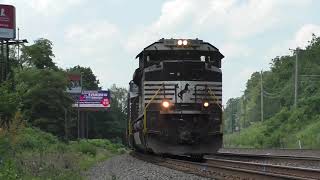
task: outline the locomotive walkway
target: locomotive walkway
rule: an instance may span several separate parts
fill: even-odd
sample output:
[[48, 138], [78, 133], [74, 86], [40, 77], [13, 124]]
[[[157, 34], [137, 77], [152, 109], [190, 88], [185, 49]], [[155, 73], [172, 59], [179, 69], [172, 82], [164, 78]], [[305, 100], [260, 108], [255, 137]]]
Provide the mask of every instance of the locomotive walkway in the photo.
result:
[[249, 156], [241, 157], [235, 155], [233, 156], [230, 152], [228, 155], [224, 154], [219, 154], [206, 159], [202, 162], [194, 162], [189, 159], [164, 158], [162, 157], [143, 154], [137, 153], [132, 153], [133, 156], [139, 159], [153, 163], [162, 166], [168, 167], [173, 169], [206, 177], [218, 179], [299, 179], [303, 180], [312, 179], [320, 179], [320, 168], [299, 167], [284, 165], [276, 165], [269, 163], [264, 163], [265, 159], [274, 160], [281, 158], [283, 162], [288, 162], [303, 163], [309, 162], [315, 163], [319, 166], [320, 162], [320, 158], [314, 159], [310, 157], [285, 156], [266, 155], [263, 157], [264, 159], [262, 162], [257, 161], [257, 159], [262, 158], [258, 154], [256, 157], [253, 153]]

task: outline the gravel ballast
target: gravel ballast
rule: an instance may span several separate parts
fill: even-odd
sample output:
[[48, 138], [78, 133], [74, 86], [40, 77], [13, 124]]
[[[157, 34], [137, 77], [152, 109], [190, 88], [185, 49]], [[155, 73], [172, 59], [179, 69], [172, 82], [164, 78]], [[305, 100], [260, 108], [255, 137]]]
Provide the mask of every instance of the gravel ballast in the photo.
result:
[[118, 156], [114, 157], [106, 161], [99, 163], [87, 172], [87, 176], [89, 180], [109, 180], [107, 179], [114, 180], [143, 180], [148, 179], [153, 180], [169, 180], [173, 179], [178, 180], [207, 180], [209, 179], [198, 176], [174, 170], [142, 161], [133, 157], [128, 154]]

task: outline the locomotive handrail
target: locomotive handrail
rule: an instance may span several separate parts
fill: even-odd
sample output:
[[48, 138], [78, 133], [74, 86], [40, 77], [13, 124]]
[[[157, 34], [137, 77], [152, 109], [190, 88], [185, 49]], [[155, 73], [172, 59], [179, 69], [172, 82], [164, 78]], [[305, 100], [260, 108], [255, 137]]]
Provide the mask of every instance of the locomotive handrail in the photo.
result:
[[214, 99], [214, 101], [222, 111], [224, 110], [222, 106], [218, 103], [218, 99], [214, 93], [212, 92], [210, 88], [209, 89], [208, 87], [209, 93]]
[[[128, 124], [129, 124], [129, 130], [128, 128], [129, 132], [129, 136], [133, 135], [132, 134], [132, 126], [131, 128], [132, 124], [131, 114], [130, 112], [130, 116]], [[139, 98], [135, 97], [136, 98], [132, 101], [134, 102]], [[129, 105], [130, 107], [130, 102]], [[128, 109], [129, 109], [129, 108], [128, 107]]]
[[223, 106], [218, 103], [218, 99], [214, 93], [212, 92], [210, 88], [208, 88], [209, 92], [209, 93], [212, 97], [213, 95], [214, 101], [218, 106], [221, 110], [222, 116], [222, 122], [223, 120], [220, 131], [223, 132], [224, 127], [224, 123], [223, 114], [224, 110]]
[[164, 84], [162, 84], [162, 85], [156, 92], [148, 103], [145, 107], [144, 109], [144, 113], [143, 126], [144, 124], [143, 129], [143, 133], [146, 134], [147, 130], [147, 120], [146, 115], [147, 109], [151, 103], [158, 94], [160, 91], [162, 87], [163, 89]]

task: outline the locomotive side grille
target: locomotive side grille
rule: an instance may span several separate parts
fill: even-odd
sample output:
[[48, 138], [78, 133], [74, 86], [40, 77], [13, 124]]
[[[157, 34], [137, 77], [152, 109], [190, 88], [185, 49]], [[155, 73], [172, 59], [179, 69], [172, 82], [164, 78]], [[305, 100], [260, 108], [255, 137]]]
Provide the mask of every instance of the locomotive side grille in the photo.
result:
[[198, 84], [195, 86], [194, 93], [193, 92], [194, 97], [192, 98], [191, 99], [195, 101], [197, 98], [197, 101], [202, 100], [208, 100], [210, 104], [211, 103], [215, 103], [222, 104], [222, 83], [212, 84], [207, 83], [209, 84]]
[[202, 103], [203, 100], [207, 100], [210, 103], [215, 103], [222, 104], [222, 82], [194, 81], [144, 81], [144, 90], [143, 94], [144, 96], [144, 103], [149, 103], [152, 98], [160, 88], [161, 88], [158, 94], [154, 98], [153, 103], [161, 103], [165, 99], [170, 101], [173, 103]]
[[159, 81], [160, 82], [145, 82], [144, 85], [144, 97], [145, 103], [149, 103], [153, 96], [155, 95], [159, 88], [161, 88], [160, 92], [159, 92], [155, 98], [154, 97], [153, 103], [159, 103], [164, 99], [174, 102], [176, 93], [176, 87], [177, 85], [178, 84]]

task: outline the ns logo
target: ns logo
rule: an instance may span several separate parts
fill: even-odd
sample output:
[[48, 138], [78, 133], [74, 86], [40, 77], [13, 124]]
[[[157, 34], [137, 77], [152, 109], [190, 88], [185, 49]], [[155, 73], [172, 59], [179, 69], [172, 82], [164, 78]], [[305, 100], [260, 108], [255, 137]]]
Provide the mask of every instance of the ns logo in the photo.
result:
[[180, 101], [183, 101], [183, 95], [186, 93], [190, 92], [189, 86], [190, 86], [187, 82], [187, 85], [186, 83], [184, 89], [183, 89], [178, 93], [178, 97], [182, 100]]

